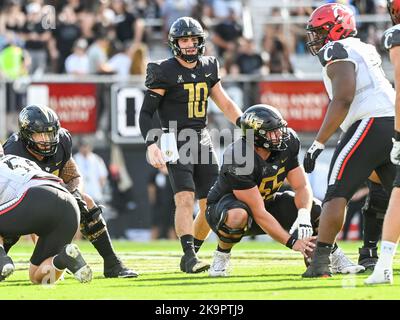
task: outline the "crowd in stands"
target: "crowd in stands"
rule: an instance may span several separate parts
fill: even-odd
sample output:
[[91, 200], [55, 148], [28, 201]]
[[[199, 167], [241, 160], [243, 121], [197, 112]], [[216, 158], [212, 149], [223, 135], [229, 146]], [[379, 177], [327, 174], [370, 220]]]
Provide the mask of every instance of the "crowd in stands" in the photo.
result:
[[[180, 16], [191, 16], [200, 20], [207, 32], [208, 41], [207, 54], [218, 56], [224, 72], [230, 74], [250, 74], [293, 73], [295, 68], [292, 61], [293, 55], [307, 54], [304, 24], [265, 23], [261, 43], [257, 43], [254, 39], [245, 36], [243, 18], [243, 5], [241, 0], [53, 0], [5, 0], [0, 2], [0, 70], [3, 76], [14, 80], [22, 75], [40, 73], [65, 73], [81, 75], [90, 74], [116, 74], [124, 76], [144, 73], [147, 61], [155, 56], [155, 48], [163, 47], [165, 51], [159, 58], [168, 54], [166, 43], [168, 30], [173, 21]], [[350, 5], [356, 14], [386, 14], [386, 0], [338, 0], [338, 2]], [[380, 35], [389, 26], [389, 22], [358, 23], [359, 35], [363, 40], [376, 45], [380, 48]], [[313, 7], [292, 6], [288, 8], [271, 8], [269, 15], [265, 20], [272, 18], [303, 17], [305, 22]]]

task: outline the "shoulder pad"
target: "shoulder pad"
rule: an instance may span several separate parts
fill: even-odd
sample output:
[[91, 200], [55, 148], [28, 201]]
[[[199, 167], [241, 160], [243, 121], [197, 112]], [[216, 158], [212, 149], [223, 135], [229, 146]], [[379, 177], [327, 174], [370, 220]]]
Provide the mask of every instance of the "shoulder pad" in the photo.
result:
[[148, 63], [147, 68], [146, 75], [145, 86], [150, 89], [166, 89], [167, 85], [167, 83], [166, 79], [163, 74], [162, 65], [162, 61], [158, 61], [156, 62], [152, 62]]
[[399, 46], [400, 44], [400, 25], [396, 25], [392, 27], [385, 31], [382, 37], [382, 43], [383, 47], [387, 50], [391, 49], [392, 47]]
[[319, 60], [323, 67], [324, 67], [328, 64], [336, 60], [340, 60], [347, 59], [349, 56], [348, 52], [342, 43], [335, 41], [337, 42], [331, 42], [327, 43], [324, 47], [322, 47], [318, 53]]
[[68, 156], [72, 154], [72, 139], [71, 135], [67, 129], [63, 128], [61, 128], [59, 132], [59, 135], [60, 143], [64, 149]]
[[294, 154], [298, 154], [300, 149], [300, 140], [297, 134], [292, 128], [288, 128], [288, 132], [290, 137], [288, 141], [287, 140], [288, 147]]

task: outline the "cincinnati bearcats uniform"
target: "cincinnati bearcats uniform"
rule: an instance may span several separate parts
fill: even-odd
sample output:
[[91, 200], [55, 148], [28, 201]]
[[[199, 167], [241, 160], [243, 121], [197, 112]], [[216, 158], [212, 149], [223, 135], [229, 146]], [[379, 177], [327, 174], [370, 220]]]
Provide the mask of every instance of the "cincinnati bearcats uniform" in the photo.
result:
[[329, 97], [333, 97], [331, 80], [327, 75], [327, 68], [330, 64], [341, 61], [347, 61], [354, 64], [356, 75], [356, 86], [355, 95], [346, 117], [340, 127], [344, 132], [339, 141], [331, 162], [328, 178], [328, 189], [324, 201], [327, 201], [335, 197], [343, 197], [349, 200], [360, 185], [366, 180], [373, 170], [377, 172], [386, 190], [391, 191], [395, 171], [395, 167], [390, 163], [390, 153], [394, 131], [394, 106], [395, 94], [394, 90], [382, 71], [381, 64], [381, 59], [374, 46], [362, 42], [358, 39], [351, 37], [346, 39], [330, 42], [320, 49], [318, 56], [323, 68], [323, 76], [326, 89]]
[[[228, 147], [224, 153], [223, 163], [220, 173], [216, 182], [208, 194], [206, 216], [207, 220], [214, 232], [218, 233], [219, 225], [223, 223], [228, 210], [235, 208], [241, 208], [246, 210], [251, 217], [252, 213], [249, 207], [244, 203], [236, 199], [232, 190], [246, 190], [257, 186], [264, 201], [265, 209], [274, 216], [285, 230], [289, 230], [292, 225], [297, 218], [298, 210], [294, 202], [294, 192], [279, 192], [289, 172], [299, 166], [298, 155], [300, 146], [300, 142], [296, 134], [293, 130], [289, 129], [290, 139], [286, 141], [287, 149], [279, 152], [272, 152], [268, 159], [264, 160], [256, 153], [253, 147], [243, 138], [239, 139]], [[252, 235], [265, 233], [252, 219], [249, 219], [246, 235], [252, 234]], [[317, 219], [322, 211], [317, 199], [313, 204], [311, 216], [314, 229], [317, 225]]]
[[[208, 131], [205, 129], [207, 118], [208, 98], [212, 88], [220, 80], [218, 63], [215, 57], [204, 56], [199, 58], [196, 67], [192, 69], [186, 68], [179, 63], [176, 58], [172, 58], [148, 64], [145, 84], [148, 89], [162, 89], [166, 90], [157, 111], [163, 130], [168, 131], [171, 127], [177, 129], [177, 139], [181, 130], [189, 128], [197, 131], [197, 145], [191, 145], [191, 162], [183, 164], [179, 159], [176, 163], [167, 163], [171, 183], [174, 193], [182, 191], [195, 191], [197, 198], [201, 199], [206, 197], [218, 174], [218, 166]], [[177, 140], [178, 150], [189, 141], [189, 137]], [[204, 155], [208, 158], [205, 164], [199, 164]], [[177, 122], [171, 124], [171, 121]]]
[[22, 142], [17, 133], [12, 134], [7, 140], [3, 146], [5, 154], [10, 154], [19, 156], [34, 161], [43, 171], [59, 176], [67, 161], [71, 158], [72, 152], [72, 141], [70, 133], [66, 129], [62, 128], [59, 131], [59, 142], [56, 153], [52, 156], [46, 157], [41, 161], [39, 161], [27, 150], [26, 145]]
[[32, 161], [13, 155], [6, 155], [0, 159], [0, 235], [7, 238], [13, 238], [29, 234], [37, 234], [39, 238], [30, 262], [35, 265], [39, 265], [46, 259], [59, 253], [63, 246], [70, 243], [78, 228], [79, 210], [77, 203], [70, 193], [60, 185], [61, 180], [57, 177], [43, 171]]
[[[392, 47], [395, 47], [400, 45], [400, 25], [395, 25], [385, 31], [382, 37], [382, 43], [385, 48], [385, 49], [389, 51]], [[400, 167], [396, 165], [396, 176], [394, 182], [394, 187], [400, 187]]]

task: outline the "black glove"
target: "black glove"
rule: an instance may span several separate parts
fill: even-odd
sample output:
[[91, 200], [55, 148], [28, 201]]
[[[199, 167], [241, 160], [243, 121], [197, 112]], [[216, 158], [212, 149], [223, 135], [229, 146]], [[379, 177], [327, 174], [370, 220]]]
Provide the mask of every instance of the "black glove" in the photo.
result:
[[303, 165], [306, 173], [310, 173], [314, 170], [315, 164], [315, 162], [317, 158], [324, 149], [325, 146], [321, 143], [317, 141], [314, 141], [313, 143], [306, 153], [304, 159]]
[[76, 189], [76, 190], [72, 192], [72, 194], [76, 200], [79, 207], [81, 213], [85, 213], [89, 212], [89, 210], [86, 203], [78, 189]]

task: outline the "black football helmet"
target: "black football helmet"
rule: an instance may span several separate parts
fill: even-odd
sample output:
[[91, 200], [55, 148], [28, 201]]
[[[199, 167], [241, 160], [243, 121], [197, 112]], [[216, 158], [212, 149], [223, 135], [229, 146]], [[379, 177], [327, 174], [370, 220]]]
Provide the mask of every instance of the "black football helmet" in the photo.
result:
[[240, 121], [241, 123], [242, 135], [246, 137], [246, 130], [254, 130], [254, 146], [261, 147], [273, 151], [282, 151], [287, 148], [287, 144], [285, 143], [289, 138], [289, 134], [287, 128], [287, 123], [277, 109], [269, 105], [263, 104], [257, 104], [247, 109], [243, 114]]
[[[204, 55], [205, 49], [205, 33], [200, 23], [196, 20], [190, 17], [181, 17], [176, 20], [172, 25], [169, 32], [168, 37], [168, 44], [172, 51], [173, 55], [181, 58], [185, 61], [189, 63], [195, 62], [198, 58]], [[185, 37], [198, 37], [197, 54], [191, 55], [183, 54], [178, 44], [178, 39]]]
[[[19, 127], [19, 137], [30, 150], [39, 155], [46, 157], [54, 155], [56, 153], [59, 141], [59, 136], [60, 122], [56, 113], [51, 109], [45, 106], [31, 105], [22, 109], [19, 115], [18, 123]], [[33, 134], [43, 134], [43, 141], [35, 141], [32, 137]]]

